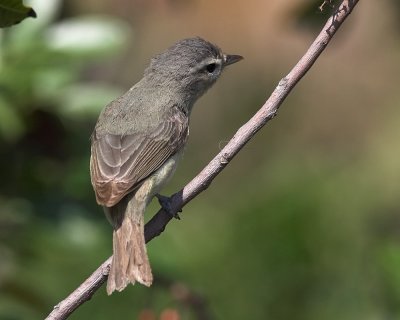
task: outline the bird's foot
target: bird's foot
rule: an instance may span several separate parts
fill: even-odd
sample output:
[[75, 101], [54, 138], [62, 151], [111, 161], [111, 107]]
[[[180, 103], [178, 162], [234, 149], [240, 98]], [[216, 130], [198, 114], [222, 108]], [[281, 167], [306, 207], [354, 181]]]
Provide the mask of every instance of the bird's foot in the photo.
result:
[[[178, 212], [174, 212], [173, 208], [172, 210], [171, 198], [169, 197], [158, 194], [155, 194], [156, 198], [157, 198], [160, 205], [164, 211], [174, 218], [179, 220], [181, 219], [178, 213]], [[183, 211], [181, 210], [178, 211], [181, 212]]]

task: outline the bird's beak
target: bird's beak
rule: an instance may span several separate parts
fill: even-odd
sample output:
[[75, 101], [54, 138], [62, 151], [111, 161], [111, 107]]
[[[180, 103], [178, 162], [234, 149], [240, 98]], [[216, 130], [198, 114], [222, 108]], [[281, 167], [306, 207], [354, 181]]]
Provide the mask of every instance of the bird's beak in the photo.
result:
[[230, 55], [224, 54], [223, 57], [224, 61], [223, 65], [225, 66], [230, 65], [239, 61], [243, 59], [243, 57], [239, 55]]

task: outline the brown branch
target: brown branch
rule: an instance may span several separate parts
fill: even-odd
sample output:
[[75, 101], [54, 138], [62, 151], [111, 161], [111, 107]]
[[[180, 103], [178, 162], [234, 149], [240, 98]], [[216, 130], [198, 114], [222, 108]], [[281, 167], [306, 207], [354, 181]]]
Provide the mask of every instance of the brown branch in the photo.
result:
[[[275, 117], [280, 106], [284, 100], [302, 77], [306, 74], [323, 51], [341, 25], [351, 12], [359, 0], [344, 0], [338, 8], [328, 20], [322, 30], [307, 51], [286, 77], [281, 80], [267, 101], [251, 119], [238, 130], [229, 142], [200, 173], [181, 190], [172, 196], [172, 208], [176, 213], [186, 204], [203, 191], [206, 190], [213, 180], [227, 165], [233, 158], [254, 135], [270, 120]], [[111, 258], [109, 258], [86, 280], [73, 292], [65, 299], [55, 306], [53, 310], [46, 319], [49, 320], [58, 320], [65, 319], [77, 308], [86, 301], [90, 300], [93, 295], [102, 285], [106, 280], [108, 275]], [[146, 243], [163, 232], [166, 226], [172, 217], [161, 209], [145, 226], [145, 231]]]

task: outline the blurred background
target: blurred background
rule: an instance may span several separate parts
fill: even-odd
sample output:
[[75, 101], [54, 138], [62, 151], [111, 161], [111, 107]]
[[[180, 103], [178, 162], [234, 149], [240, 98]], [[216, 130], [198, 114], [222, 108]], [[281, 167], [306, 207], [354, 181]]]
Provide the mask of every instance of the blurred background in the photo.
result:
[[[181, 221], [172, 221], [163, 234], [147, 245], [156, 280], [151, 289], [138, 285], [108, 297], [103, 286], [91, 300], [74, 312], [70, 319], [325, 319], [400, 319], [400, 313], [400, 63], [400, 7], [397, 0], [361, 1], [318, 61], [283, 104], [278, 114], [239, 154], [207, 190], [185, 207]], [[175, 193], [195, 176], [258, 109], [309, 46], [330, 13], [317, 11], [322, 0], [219, 1], [203, 0], [94, 0], [86, 1], [26, 1], [39, 15], [0, 32], [0, 319], [40, 319], [73, 290], [111, 254], [112, 230], [96, 203], [89, 177], [90, 135], [101, 109], [139, 80], [150, 58], [181, 38], [197, 35], [217, 44], [227, 53], [242, 54], [246, 59], [225, 72], [222, 78], [196, 105], [191, 122], [191, 135], [184, 159], [164, 194]], [[155, 202], [148, 210], [147, 219], [159, 209]]]

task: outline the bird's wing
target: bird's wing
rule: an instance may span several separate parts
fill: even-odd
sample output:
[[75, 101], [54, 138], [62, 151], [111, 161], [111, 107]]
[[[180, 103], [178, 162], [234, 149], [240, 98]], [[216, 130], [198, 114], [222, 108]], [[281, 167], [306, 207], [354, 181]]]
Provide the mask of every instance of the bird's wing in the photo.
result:
[[103, 206], [110, 207], [116, 204], [127, 194], [139, 185], [147, 177], [163, 165], [165, 161], [183, 147], [188, 137], [188, 118], [180, 111], [176, 107], [174, 111], [150, 133], [136, 133], [128, 135], [119, 135], [113, 134], [97, 135], [96, 129], [92, 135], [91, 158], [90, 165], [91, 181], [95, 191], [97, 202]]

